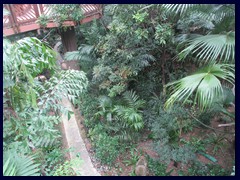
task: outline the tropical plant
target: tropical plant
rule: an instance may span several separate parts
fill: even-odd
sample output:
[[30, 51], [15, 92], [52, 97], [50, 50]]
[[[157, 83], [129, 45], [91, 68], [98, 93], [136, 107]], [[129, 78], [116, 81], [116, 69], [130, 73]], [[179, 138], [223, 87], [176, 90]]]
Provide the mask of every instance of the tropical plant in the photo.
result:
[[169, 176], [173, 170], [173, 169], [167, 172], [167, 165], [160, 162], [148, 156], [147, 161], [148, 159], [148, 167], [150, 172], [153, 173], [154, 176]]
[[117, 137], [111, 137], [106, 134], [101, 134], [99, 137], [99, 138], [96, 143], [96, 156], [102, 163], [110, 165], [113, 164], [120, 152], [119, 153], [120, 145]]
[[[37, 170], [34, 170], [39, 167], [26, 158], [31, 157], [32, 151], [44, 147], [48, 148], [56, 144], [60, 135], [59, 130], [55, 127], [60, 121], [60, 117], [63, 113], [70, 118], [71, 113], [59, 103], [62, 98], [66, 97], [73, 101], [86, 89], [88, 82], [84, 72], [71, 70], [65, 71], [59, 71], [56, 73], [55, 53], [46, 45], [36, 38], [24, 38], [12, 44], [8, 41], [4, 39], [4, 94], [4, 145], [4, 153], [9, 149], [16, 152], [21, 155], [16, 155], [16, 159], [21, 159], [23, 161], [21, 172], [17, 171], [21, 165], [17, 162], [12, 162], [11, 159], [4, 161], [5, 173], [12, 175], [22, 175], [20, 172], [32, 175], [36, 175]], [[51, 71], [52, 77], [47, 82], [40, 82], [35, 78], [45, 70], [46, 69]], [[27, 173], [22, 167], [26, 167]], [[23, 166], [26, 161], [27, 166]]]
[[143, 128], [143, 119], [141, 113], [143, 111], [139, 110], [144, 106], [145, 101], [143, 100], [139, 100], [139, 98], [134, 91], [126, 91], [123, 95], [123, 97], [127, 105], [127, 107], [119, 105], [116, 105], [114, 110], [120, 118], [123, 118], [124, 122], [123, 126], [125, 127], [129, 127], [137, 131]]
[[[172, 11], [177, 9], [177, 13], [180, 11], [184, 21], [185, 15], [193, 14], [201, 19], [208, 14], [207, 20], [213, 23], [211, 29], [208, 33], [201, 31], [197, 35], [191, 36], [186, 47], [179, 54], [179, 59], [185, 59], [190, 52], [196, 60], [201, 63], [207, 64], [207, 66], [193, 75], [184, 78], [167, 85], [172, 87], [170, 96], [165, 105], [167, 107], [171, 106], [176, 100], [184, 100], [183, 103], [196, 91], [193, 90], [197, 89], [195, 99], [200, 107], [201, 110], [204, 110], [212, 104], [213, 99], [222, 95], [222, 85], [219, 78], [224, 80], [233, 85], [234, 83], [234, 65], [226, 64], [218, 64], [221, 63], [234, 63], [235, 47], [235, 32], [234, 28], [235, 14], [235, 5], [185, 5], [165, 5], [166, 10]], [[195, 25], [193, 32], [202, 28], [202, 26]], [[226, 23], [230, 26], [224, 28], [220, 28], [222, 23]]]
[[106, 119], [104, 120], [111, 121], [112, 121], [113, 111], [114, 113], [113, 108], [112, 101], [110, 97], [106, 96], [100, 96], [99, 99], [99, 106], [98, 106], [101, 110], [96, 113], [95, 112], [95, 117], [97, 118], [102, 117]]
[[179, 53], [180, 60], [186, 58], [188, 54], [192, 53], [192, 54], [196, 53], [195, 57], [198, 60], [202, 63], [202, 62], [207, 63], [216, 62], [216, 61], [225, 63], [234, 62], [235, 56], [235, 32], [230, 31], [226, 34], [222, 34], [218, 35], [219, 34], [206, 35], [204, 36], [200, 35], [193, 39], [189, 40], [187, 48], [186, 48]]
[[134, 165], [134, 170], [135, 168], [137, 163], [142, 154], [138, 152], [139, 151], [135, 148], [131, 148], [130, 151], [130, 155], [131, 155], [130, 159], [125, 160], [122, 162], [126, 164], [126, 166], [133, 165]]
[[67, 52], [65, 55], [65, 60], [72, 60], [87, 61], [92, 61], [93, 59], [94, 58], [90, 56], [93, 55], [94, 48], [95, 47], [90, 45], [84, 44], [82, 44], [78, 49], [78, 51]]
[[192, 164], [190, 168], [188, 168], [187, 172], [180, 172], [180, 174], [186, 176], [186, 175], [191, 176], [229, 176], [230, 174], [231, 173], [227, 170], [222, 168], [221, 166], [213, 164], [205, 164], [198, 162], [196, 162]]
[[54, 171], [53, 176], [68, 176], [81, 175], [81, 172], [77, 171], [77, 167], [81, 166], [83, 162], [80, 158], [76, 157], [76, 158], [69, 161], [65, 161], [63, 164], [59, 164], [55, 167], [53, 171]]
[[11, 150], [9, 150], [4, 152], [4, 158], [3, 163], [4, 161], [3, 170], [3, 175], [6, 176], [39, 176], [40, 174], [40, 164], [36, 164], [33, 160], [37, 157], [31, 156], [27, 156], [19, 154]]
[[191, 137], [189, 141], [187, 141], [183, 139], [180, 140], [180, 142], [181, 142], [188, 145], [192, 147], [194, 152], [205, 152], [206, 148], [206, 144], [205, 141], [200, 138]]
[[79, 4], [50, 4], [48, 5], [51, 10], [50, 18], [54, 20], [60, 27], [62, 26], [64, 21], [70, 19], [74, 21], [79, 21], [81, 20], [83, 16], [82, 9]]
[[35, 22], [38, 23], [40, 26], [45, 27], [46, 27], [49, 20], [49, 17], [46, 15], [43, 14], [39, 16], [37, 21]]
[[209, 144], [207, 145], [212, 145], [213, 147], [213, 153], [215, 154], [218, 152], [219, 148], [222, 152], [223, 154], [223, 149], [222, 149], [224, 145], [223, 139], [224, 141], [225, 137], [224, 135], [218, 135], [215, 133], [210, 134], [212, 135], [208, 135], [208, 138], [204, 141], [207, 143]]
[[179, 163], [187, 164], [193, 162], [197, 160], [197, 158], [194, 152], [192, 147], [187, 145], [182, 146], [171, 144], [165, 139], [166, 140], [160, 140], [156, 141], [153, 145], [154, 149], [159, 155], [158, 161], [159, 160], [168, 164], [173, 160], [176, 164]]
[[168, 88], [170, 85], [171, 94], [170, 98], [166, 101], [165, 106], [167, 108], [171, 106], [174, 102], [182, 100], [184, 104], [195, 91], [196, 91], [196, 96], [195, 94], [194, 102], [198, 103], [199, 106], [201, 110], [205, 110], [207, 107], [211, 106], [214, 100], [214, 99], [221, 98], [223, 95], [223, 89], [220, 80], [224, 80], [230, 84], [234, 84], [235, 76], [234, 71], [234, 66], [229, 64], [212, 64], [198, 71], [194, 74], [186, 77], [174, 82], [167, 84]]

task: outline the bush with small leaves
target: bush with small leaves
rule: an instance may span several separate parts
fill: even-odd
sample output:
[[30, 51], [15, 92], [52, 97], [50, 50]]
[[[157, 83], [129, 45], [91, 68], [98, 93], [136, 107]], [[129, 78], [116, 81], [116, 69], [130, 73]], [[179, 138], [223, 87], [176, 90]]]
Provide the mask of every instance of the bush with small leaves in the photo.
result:
[[101, 134], [99, 137], [99, 138], [96, 143], [96, 156], [101, 162], [105, 164], [112, 165], [116, 159], [120, 152], [119, 150], [120, 146], [119, 142], [117, 137], [111, 137], [105, 134]]

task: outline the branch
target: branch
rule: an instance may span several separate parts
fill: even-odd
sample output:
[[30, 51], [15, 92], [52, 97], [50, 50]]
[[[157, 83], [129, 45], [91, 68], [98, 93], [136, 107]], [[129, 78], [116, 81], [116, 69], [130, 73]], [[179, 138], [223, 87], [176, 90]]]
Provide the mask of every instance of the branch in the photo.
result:
[[227, 124], [219, 124], [218, 127], [222, 127], [231, 126], [235, 125], [235, 123], [229, 123]]
[[206, 127], [215, 131], [217, 131], [223, 133], [232, 134], [236, 134], [233, 132], [227, 132], [216, 129], [205, 124], [200, 121], [195, 117], [191, 114], [189, 113], [188, 113], [191, 117], [199, 123]]

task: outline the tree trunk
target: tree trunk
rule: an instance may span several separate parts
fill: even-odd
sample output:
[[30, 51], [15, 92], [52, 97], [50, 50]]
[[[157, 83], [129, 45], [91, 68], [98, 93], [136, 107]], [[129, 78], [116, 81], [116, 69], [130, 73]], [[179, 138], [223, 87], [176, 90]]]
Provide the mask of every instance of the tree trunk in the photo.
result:
[[[64, 55], [66, 52], [77, 51], [77, 45], [75, 33], [74, 27], [69, 27], [65, 30], [61, 29], [60, 33], [63, 46], [64, 51]], [[79, 63], [78, 65], [78, 60], [73, 60], [71, 61], [64, 61], [62, 64], [62, 69], [69, 69], [80, 70]]]
[[77, 45], [75, 33], [74, 27], [68, 27], [65, 32], [62, 28], [61, 31], [61, 38], [64, 50], [64, 53], [74, 51], [78, 50], [77, 49]]
[[166, 90], [165, 83], [166, 85], [165, 72], [165, 67], [164, 67], [166, 59], [166, 51], [164, 48], [162, 59], [162, 66], [161, 64], [162, 72], [162, 80], [163, 90], [163, 94], [164, 98], [166, 94]]

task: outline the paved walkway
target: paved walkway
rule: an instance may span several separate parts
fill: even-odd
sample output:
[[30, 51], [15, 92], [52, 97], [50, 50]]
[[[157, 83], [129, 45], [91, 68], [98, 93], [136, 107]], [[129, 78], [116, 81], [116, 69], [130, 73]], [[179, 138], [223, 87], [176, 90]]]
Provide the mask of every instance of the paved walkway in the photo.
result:
[[[70, 158], [75, 160], [76, 156], [79, 156], [83, 161], [80, 166], [79, 166], [74, 169], [76, 173], [77, 172], [80, 172], [80, 176], [100, 176], [100, 175], [94, 167], [90, 159], [88, 152], [86, 148], [83, 140], [80, 134], [78, 126], [76, 120], [75, 115], [72, 115], [69, 121], [66, 116], [63, 115], [62, 120], [63, 118], [63, 125], [68, 146], [68, 147], [73, 149], [74, 150], [70, 151]], [[67, 108], [72, 111], [72, 106], [69, 100], [65, 98], [64, 100], [63, 98], [62, 104]]]

